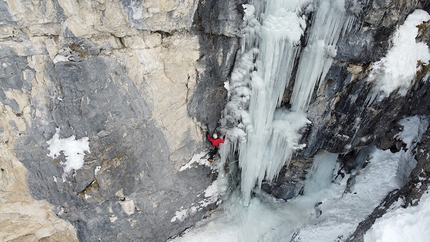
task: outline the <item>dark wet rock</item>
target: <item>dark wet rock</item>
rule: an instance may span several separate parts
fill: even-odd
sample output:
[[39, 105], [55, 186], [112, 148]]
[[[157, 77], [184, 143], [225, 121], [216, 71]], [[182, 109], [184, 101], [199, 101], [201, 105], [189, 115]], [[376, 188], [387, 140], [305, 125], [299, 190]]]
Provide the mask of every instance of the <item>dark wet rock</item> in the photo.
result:
[[335, 95], [329, 102], [324, 104], [328, 107], [333, 104], [333, 109], [324, 112], [329, 113], [329, 118], [322, 119], [318, 114], [323, 112], [317, 102], [309, 110], [309, 118], [313, 123], [309, 137], [310, 137], [308, 145], [303, 152], [304, 156], [312, 155], [317, 149], [321, 148], [333, 153], [346, 153], [355, 147], [363, 147], [375, 141], [383, 147], [390, 147], [395, 144], [396, 140], [391, 140], [391, 144], [387, 143], [387, 135], [393, 135], [393, 131], [397, 128], [397, 121], [406, 116], [413, 116], [417, 114], [426, 115], [430, 115], [430, 110], [424, 103], [429, 100], [428, 90], [429, 85], [427, 80], [417, 81], [410, 89], [407, 95], [403, 97], [393, 94], [390, 97], [379, 102], [368, 103], [368, 95], [371, 89], [369, 84], [363, 80], [352, 82], [343, 90]]
[[292, 199], [302, 193], [304, 188], [305, 183], [306, 175], [312, 165], [312, 159], [293, 159], [288, 166], [283, 167], [280, 173], [272, 182], [264, 181], [262, 185], [262, 189], [277, 198], [280, 198], [286, 200]]
[[[196, 89], [188, 105], [188, 113], [204, 125], [209, 125], [212, 130], [216, 127], [222, 111], [227, 101], [227, 91], [224, 87], [224, 82], [227, 81], [233, 68], [237, 52], [240, 47], [239, 40], [239, 28], [242, 23], [243, 12], [240, 11], [243, 0], [229, 1], [220, 1], [213, 0], [200, 3], [195, 16], [194, 24], [194, 28], [199, 35], [199, 40], [201, 51], [201, 56], [197, 70], [197, 84]], [[227, 8], [232, 11], [226, 11]]]
[[[212, 37], [204, 36], [200, 42], [207, 50], [198, 63], [197, 73], [198, 72], [196, 89], [188, 105], [188, 111], [191, 116], [196, 117], [197, 120], [203, 124], [210, 125], [213, 130], [216, 125], [227, 100], [227, 91], [224, 87], [224, 82], [228, 80], [229, 75], [232, 69], [237, 51], [239, 47], [238, 39], [222, 36], [214, 36]], [[205, 66], [210, 66], [215, 67], [209, 69]], [[220, 62], [218, 57], [222, 57]]]
[[217, 35], [222, 35], [230, 37], [240, 37], [241, 33], [240, 28], [242, 22], [243, 14], [244, 14], [242, 5], [248, 1], [242, 0], [227, 1], [213, 0], [209, 0], [202, 4], [199, 8], [198, 13], [202, 19], [201, 26], [204, 32], [208, 34]]

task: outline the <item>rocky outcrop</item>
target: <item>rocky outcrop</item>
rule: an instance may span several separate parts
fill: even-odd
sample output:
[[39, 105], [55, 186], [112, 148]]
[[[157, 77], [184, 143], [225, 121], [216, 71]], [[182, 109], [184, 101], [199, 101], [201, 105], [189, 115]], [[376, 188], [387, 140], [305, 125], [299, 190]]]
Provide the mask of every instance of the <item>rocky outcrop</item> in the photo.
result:
[[[188, 162], [194, 153], [204, 150], [202, 127], [206, 124], [216, 125], [226, 93], [222, 86], [232, 67], [238, 46], [237, 27], [241, 18], [239, 10], [228, 14], [221, 8], [233, 8], [236, 4], [214, 1], [200, 2], [192, 0], [182, 1], [167, 0], [163, 1], [89, 1], [44, 0], [40, 1], [0, 1], [0, 108], [2, 115], [0, 130], [2, 157], [0, 161], [2, 188], [0, 196], [6, 205], [1, 207], [2, 224], [9, 220], [13, 221], [13, 226], [7, 225], [0, 235], [2, 239], [9, 240], [26, 238], [30, 241], [63, 237], [83, 241], [163, 241], [190, 226], [210, 209], [214, 201], [185, 214], [180, 213], [204, 199], [203, 193], [215, 176], [209, 168], [201, 167], [179, 171], [180, 167]], [[65, 151], [55, 156], [49, 156], [51, 146], [47, 142], [57, 135], [59, 143], [88, 140], [89, 150], [77, 152], [84, 158], [83, 164], [69, 171], [64, 166], [73, 159]], [[42, 210], [29, 210], [32, 205]], [[226, 19], [217, 24], [219, 18]]]
[[[414, 85], [404, 97], [395, 93], [380, 102], [372, 102], [370, 95], [373, 84], [367, 81], [370, 70], [370, 64], [381, 59], [386, 53], [391, 43], [390, 39], [397, 27], [403, 23], [408, 15], [416, 9], [425, 7], [421, 1], [412, 1], [408, 2], [393, 0], [391, 1], [370, 1], [366, 4], [362, 1], [350, 1], [349, 12], [355, 16], [355, 26], [339, 40], [338, 49], [335, 61], [322, 83], [318, 93], [314, 93], [315, 100], [309, 109], [308, 116], [313, 123], [308, 141], [308, 145], [303, 154], [306, 156], [313, 155], [320, 147], [334, 153], [347, 153], [355, 147], [362, 147], [376, 140], [382, 139], [389, 130], [393, 129], [400, 118], [421, 113], [427, 115], [428, 111], [421, 103], [426, 98], [427, 86], [427, 78], [424, 73], [417, 73]], [[423, 72], [428, 72], [425, 67]]]

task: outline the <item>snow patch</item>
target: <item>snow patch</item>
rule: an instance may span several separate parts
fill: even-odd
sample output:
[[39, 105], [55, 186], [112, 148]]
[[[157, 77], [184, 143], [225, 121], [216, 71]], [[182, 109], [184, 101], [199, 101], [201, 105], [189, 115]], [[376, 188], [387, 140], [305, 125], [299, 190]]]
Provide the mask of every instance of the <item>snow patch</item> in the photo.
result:
[[410, 147], [414, 144], [419, 140], [421, 140], [421, 138], [423, 134], [427, 129], [429, 122], [427, 118], [423, 116], [423, 117], [417, 115], [410, 117], [406, 117], [401, 120], [397, 123], [403, 126], [403, 131], [394, 137], [399, 138], [405, 142], [408, 149], [414, 147]]
[[59, 136], [60, 132], [60, 128], [56, 128], [56, 132], [51, 139], [47, 141], [49, 153], [48, 156], [54, 159], [58, 157], [62, 152], [65, 157], [65, 162], [62, 162], [64, 173], [67, 174], [72, 170], [78, 170], [83, 166], [84, 162], [85, 151], [90, 152], [89, 143], [89, 137], [84, 137], [78, 140], [76, 140], [74, 135], [67, 138], [60, 139]]
[[67, 62], [69, 61], [69, 57], [71, 56], [56, 55], [54, 59], [53, 58], [53, 63], [63, 62]]
[[374, 92], [372, 99], [372, 102], [378, 95], [378, 101], [379, 101], [387, 97], [393, 92], [398, 89], [398, 94], [405, 96], [409, 88], [418, 71], [422, 69], [422, 64], [429, 65], [430, 55], [429, 48], [426, 43], [416, 42], [416, 38], [418, 33], [418, 25], [426, 21], [430, 20], [430, 15], [424, 10], [417, 9], [409, 15], [403, 25], [401, 25], [392, 37], [393, 46], [388, 52], [386, 56], [379, 61], [374, 63], [371, 67], [372, 71], [369, 75], [368, 81], [375, 83]]
[[96, 174], [101, 170], [101, 166], [96, 166], [96, 167], [94, 171], [94, 175], [98, 175]]
[[430, 230], [428, 229], [430, 226], [430, 194], [428, 190], [421, 198], [420, 203], [416, 206], [411, 206], [405, 209], [404, 208], [400, 208], [388, 212], [380, 218], [376, 220], [372, 227], [368, 230], [364, 236], [364, 242], [402, 242], [406, 241], [423, 242], [427, 242], [430, 237]]
[[179, 170], [179, 171], [183, 171], [187, 169], [190, 169], [194, 167], [197, 167], [197, 165], [201, 165], [209, 167], [212, 167], [211, 163], [205, 158], [207, 154], [207, 152], [202, 152], [198, 154], [194, 154], [190, 161], [186, 164], [182, 166]]

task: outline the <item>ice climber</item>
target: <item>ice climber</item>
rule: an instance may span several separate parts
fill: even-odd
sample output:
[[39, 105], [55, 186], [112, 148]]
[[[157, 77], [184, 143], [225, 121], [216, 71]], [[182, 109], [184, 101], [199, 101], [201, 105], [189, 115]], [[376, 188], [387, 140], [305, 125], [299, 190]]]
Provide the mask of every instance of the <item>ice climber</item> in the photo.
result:
[[208, 161], [210, 162], [214, 162], [213, 161], [214, 156], [217, 154], [219, 147], [219, 145], [224, 143], [225, 141], [225, 140], [221, 138], [215, 133], [211, 136], [209, 132], [207, 132], [207, 138], [211, 143], [213, 147], [210, 149]]

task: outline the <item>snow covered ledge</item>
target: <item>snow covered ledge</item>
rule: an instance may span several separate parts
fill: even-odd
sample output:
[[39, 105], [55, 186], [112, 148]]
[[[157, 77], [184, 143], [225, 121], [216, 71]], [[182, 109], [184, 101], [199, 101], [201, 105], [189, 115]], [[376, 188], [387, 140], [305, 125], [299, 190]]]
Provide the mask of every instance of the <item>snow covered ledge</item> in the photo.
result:
[[417, 73], [422, 70], [425, 66], [429, 64], [430, 56], [429, 46], [425, 43], [421, 42], [416, 42], [416, 37], [418, 36], [420, 25], [430, 20], [430, 15], [426, 11], [419, 9], [410, 14], [407, 18], [403, 25], [400, 26], [391, 38], [392, 43], [392, 47], [388, 52], [386, 56], [379, 61], [372, 64], [369, 76], [368, 81], [374, 83], [373, 95], [371, 95], [371, 102], [376, 99], [379, 101], [387, 97], [393, 92], [397, 91], [401, 96], [405, 96], [417, 76]]

